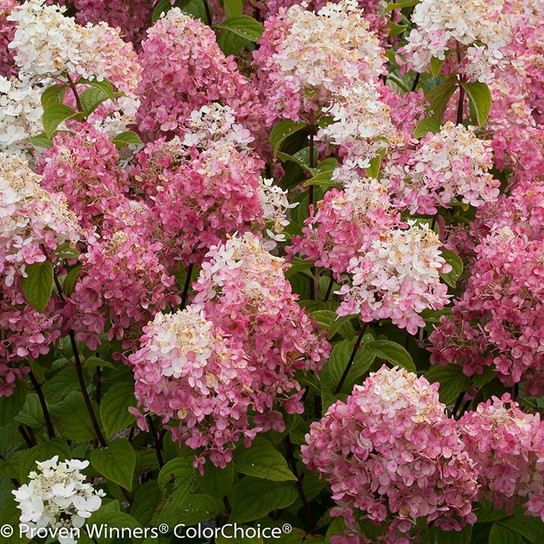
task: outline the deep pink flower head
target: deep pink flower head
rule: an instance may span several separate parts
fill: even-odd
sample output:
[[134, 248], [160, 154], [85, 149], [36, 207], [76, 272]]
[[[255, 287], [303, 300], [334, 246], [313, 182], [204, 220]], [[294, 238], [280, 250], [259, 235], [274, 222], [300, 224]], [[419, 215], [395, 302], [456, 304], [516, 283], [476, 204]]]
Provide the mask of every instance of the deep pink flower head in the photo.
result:
[[493, 502], [496, 509], [505, 507], [509, 513], [513, 513], [514, 505], [522, 503], [528, 514], [541, 517], [544, 522], [544, 424], [540, 419], [539, 414], [531, 415], [521, 411], [517, 403], [511, 400], [509, 394], [504, 394], [501, 399], [494, 397], [486, 402], [479, 404], [475, 411], [465, 413], [459, 422], [462, 439], [478, 471], [478, 482], [481, 486], [479, 496]]
[[82, 25], [89, 23], [96, 24], [103, 21], [114, 27], [118, 27], [122, 30], [122, 35], [126, 40], [138, 45], [144, 37], [146, 28], [151, 24], [151, 17], [154, 5], [146, 0], [109, 0], [107, 3], [102, 0], [75, 0], [74, 5], [78, 12], [75, 19]]
[[544, 240], [533, 241], [505, 226], [492, 231], [476, 249], [476, 259], [466, 291], [454, 305], [452, 318], [443, 317], [440, 325], [430, 338], [433, 345], [431, 360], [436, 363], [447, 364], [454, 362], [461, 365], [468, 376], [482, 372], [485, 366], [493, 365], [504, 384], [509, 386], [525, 381], [527, 393], [538, 396], [544, 394], [544, 357], [543, 353], [544, 307]]
[[[251, 371], [244, 353], [231, 338], [207, 318], [199, 306], [194, 305], [173, 314], [156, 314], [154, 321], [144, 327], [144, 334], [141, 339], [141, 349], [128, 358], [133, 368], [135, 383], [135, 393], [139, 406], [146, 413], [161, 415], [164, 426], [171, 431], [174, 439], [196, 450], [202, 448], [201, 458], [196, 460], [197, 466], [207, 455], [216, 466], [224, 467], [231, 459], [231, 451], [239, 440], [244, 437], [248, 446], [260, 428], [250, 428], [248, 416], [251, 400]], [[146, 424], [142, 415], [138, 412], [139, 424], [145, 428]]]
[[190, 113], [214, 101], [220, 101], [234, 109], [238, 121], [244, 122], [249, 130], [257, 130], [260, 123], [260, 108], [254, 91], [248, 80], [239, 72], [233, 57], [225, 57], [218, 45], [214, 31], [200, 21], [185, 14], [178, 8], [172, 8], [148, 30], [148, 37], [143, 43], [139, 58], [142, 69], [142, 80], [137, 93], [142, 101], [136, 117], [137, 126], [144, 136], [164, 135], [170, 138], [176, 134], [180, 135]]
[[389, 369], [384, 365], [379, 371], [370, 375], [361, 386], [356, 385], [346, 402], [339, 401], [332, 405], [322, 419], [312, 424], [306, 438], [307, 445], [302, 445], [302, 461], [311, 469], [327, 479], [332, 489], [332, 497], [337, 505], [330, 513], [334, 516], [342, 516], [348, 528], [356, 531], [359, 519], [368, 519], [385, 530], [380, 540], [392, 544], [407, 544], [417, 538], [416, 522], [422, 518], [446, 530], [460, 530], [467, 523], [472, 524], [477, 520], [471, 509], [477, 493], [475, 468], [459, 437], [455, 422], [446, 415], [444, 405], [439, 401], [438, 384], [431, 384], [424, 378], [399, 368]]
[[77, 339], [84, 342], [94, 351], [100, 344], [99, 335], [107, 331], [108, 340], [120, 339], [124, 350], [133, 348], [136, 340], [140, 335], [142, 327], [159, 312], [179, 303], [179, 297], [174, 293], [175, 285], [174, 278], [168, 275], [159, 260], [160, 244], [153, 243], [128, 227], [106, 235], [88, 248], [88, 252], [81, 255], [80, 259], [82, 266], [79, 279], [69, 299], [69, 304], [65, 311], [71, 328], [76, 334]]
[[249, 149], [241, 150], [233, 143], [223, 140], [215, 142], [200, 150], [183, 146], [177, 137], [167, 142], [161, 141], [150, 145], [139, 154], [139, 166], [133, 169], [132, 174], [137, 184], [147, 193], [152, 217], [163, 233], [163, 244], [171, 266], [174, 261], [200, 263], [209, 249], [225, 240], [227, 234], [249, 231], [254, 225], [264, 226], [263, 202], [260, 191], [262, 161]]
[[60, 336], [60, 315], [57, 310], [58, 301], [53, 296], [43, 311], [39, 312], [30, 306], [24, 298], [21, 281], [27, 274], [27, 266], [48, 260], [54, 261], [55, 250], [65, 244], [73, 247], [80, 239], [82, 234], [74, 214], [69, 210], [64, 196], [48, 192], [40, 186], [41, 178], [30, 169], [26, 159], [0, 153], [0, 287], [2, 294], [0, 300], [0, 396], [11, 395], [15, 379], [20, 378], [24, 368], [15, 368], [12, 364], [48, 353], [52, 343]]
[[10, 14], [13, 8], [19, 4], [16, 0], [0, 0], [0, 75], [9, 78], [13, 75], [17, 75], [18, 70], [15, 65], [12, 52], [8, 48], [8, 44], [13, 38], [16, 26], [14, 22], [8, 20], [7, 18]]
[[260, 245], [258, 237], [246, 232], [244, 236], [231, 237], [225, 244], [211, 248], [202, 267], [200, 277], [193, 286], [197, 293], [193, 302], [203, 305], [207, 316], [242, 346], [248, 358], [248, 367], [254, 371], [252, 384], [253, 396], [253, 409], [260, 413], [271, 409], [278, 400], [289, 413], [302, 413], [301, 385], [293, 378], [297, 370], [318, 371], [321, 367], [330, 350], [328, 342], [321, 336], [316, 324], [297, 303], [298, 296], [292, 293], [290, 284], [284, 277], [285, 261], [272, 255]]
[[107, 135], [88, 125], [80, 124], [74, 133], [60, 132], [53, 140], [53, 148], [47, 150], [39, 159], [40, 170], [43, 175], [42, 186], [49, 190], [64, 193], [70, 206], [76, 213], [83, 227], [99, 226], [105, 214], [116, 208], [126, 197], [129, 187], [128, 177], [125, 172], [119, 165], [119, 152]]

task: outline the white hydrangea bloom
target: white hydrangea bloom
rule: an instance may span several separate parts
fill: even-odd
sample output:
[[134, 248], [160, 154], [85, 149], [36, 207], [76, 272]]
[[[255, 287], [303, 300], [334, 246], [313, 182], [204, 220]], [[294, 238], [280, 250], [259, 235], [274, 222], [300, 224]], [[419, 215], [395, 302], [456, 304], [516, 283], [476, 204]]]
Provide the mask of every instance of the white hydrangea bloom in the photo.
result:
[[196, 145], [204, 145], [211, 142], [224, 141], [246, 148], [254, 139], [250, 132], [243, 125], [236, 123], [234, 112], [229, 106], [215, 102], [192, 112], [187, 122], [190, 129], [186, 131], [182, 144], [189, 146]]
[[287, 214], [287, 210], [297, 207], [299, 203], [289, 203], [287, 196], [288, 190], [282, 190], [279, 186], [274, 184], [274, 179], [265, 178], [261, 178], [259, 190], [261, 196], [263, 211], [263, 216], [266, 221], [273, 223], [272, 230], [267, 229], [267, 233], [270, 238], [275, 241], [285, 241], [285, 235], [280, 233], [290, 224]]
[[0, 76], [0, 150], [12, 153], [17, 153], [29, 148], [31, 145], [28, 138], [43, 132], [41, 116], [43, 112], [40, 98], [44, 88], [33, 87], [14, 77], [10, 79]]
[[[30, 528], [62, 528], [81, 527], [92, 514], [100, 508], [105, 491], [95, 490], [91, 484], [86, 482], [86, 477], [80, 472], [89, 465], [89, 461], [81, 461], [76, 459], [59, 462], [59, 457], [55, 455], [52, 459], [36, 463], [40, 471], [31, 471], [29, 477], [30, 481], [12, 492], [21, 512], [19, 520]], [[60, 544], [67, 544], [73, 540], [59, 537]]]

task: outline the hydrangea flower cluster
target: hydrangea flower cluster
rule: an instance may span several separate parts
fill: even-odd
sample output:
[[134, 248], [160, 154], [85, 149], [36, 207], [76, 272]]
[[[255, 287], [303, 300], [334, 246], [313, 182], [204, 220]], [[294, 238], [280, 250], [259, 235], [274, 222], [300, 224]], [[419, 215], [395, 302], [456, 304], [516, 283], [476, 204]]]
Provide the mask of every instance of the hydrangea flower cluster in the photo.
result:
[[[193, 449], [204, 448], [195, 463], [202, 464], [206, 455], [216, 466], [225, 466], [230, 460], [233, 446], [243, 435], [248, 445], [256, 434], [271, 429], [284, 430], [282, 415], [274, 409], [278, 400], [288, 413], [300, 413], [302, 409], [300, 384], [293, 378], [297, 369], [318, 370], [329, 352], [327, 343], [317, 337], [314, 325], [297, 302], [284, 275], [284, 261], [265, 250], [254, 235], [247, 233], [242, 237], [233, 237], [223, 245], [211, 249], [202, 267], [202, 272], [194, 287], [197, 293], [187, 310], [164, 316], [158, 313], [154, 322], [144, 329], [145, 335], [141, 338], [142, 348], [129, 358], [135, 372], [137, 397], [144, 410], [160, 415], [171, 430], [175, 439], [184, 442]], [[145, 421], [140, 417], [140, 425], [145, 428]]]
[[257, 68], [257, 83], [266, 99], [274, 120], [280, 117], [298, 120], [302, 114], [306, 114], [329, 102], [336, 95], [359, 81], [374, 81], [384, 70], [385, 58], [377, 37], [370, 30], [359, 9], [355, 0], [343, 0], [337, 4], [329, 2], [316, 13], [306, 10], [304, 6], [296, 4], [265, 21], [265, 31], [259, 43], [260, 47], [254, 54], [254, 63]]
[[500, 182], [494, 179], [489, 171], [493, 165], [491, 149], [488, 143], [476, 137], [473, 129], [447, 122], [437, 134], [430, 133], [421, 139], [415, 149], [407, 149], [392, 152], [388, 163], [383, 173], [390, 192], [394, 197], [394, 205], [400, 209], [408, 209], [410, 213], [433, 214], [437, 213], [437, 207], [450, 207], [453, 200], [458, 199], [463, 203], [477, 207], [498, 197]]
[[28, 138], [38, 135], [43, 129], [41, 121], [43, 111], [40, 99], [43, 89], [29, 86], [15, 77], [7, 78], [0, 76], [0, 151], [17, 154], [29, 147]]
[[[332, 189], [327, 192], [322, 200], [318, 202], [316, 212], [306, 220], [306, 225], [302, 230], [302, 235], [294, 237], [291, 244], [286, 249], [289, 254], [301, 253], [314, 262], [318, 266], [331, 269], [337, 279], [348, 270], [351, 260], [368, 252], [371, 248], [373, 243], [379, 240], [395, 226], [400, 224], [400, 216], [393, 210], [385, 184], [374, 179], [362, 179], [356, 176], [346, 182], [344, 190]], [[350, 176], [354, 170], [349, 170]]]
[[449, 56], [464, 76], [473, 81], [490, 82], [493, 78], [493, 70], [503, 59], [503, 50], [510, 41], [514, 20], [513, 10], [507, 0], [484, 1], [480, 0], [455, 0], [451, 2], [443, 0], [422, 0], [415, 8], [412, 15], [412, 21], [418, 26], [410, 32], [405, 50], [410, 64], [416, 71], [423, 72], [428, 70], [432, 57], [443, 60]]
[[346, 402], [338, 401], [330, 407], [322, 420], [312, 423], [302, 450], [302, 460], [309, 468], [328, 480], [337, 506], [331, 511], [331, 515], [343, 517], [348, 528], [357, 533], [359, 519], [367, 519], [384, 528], [384, 536], [379, 540], [393, 544], [407, 544], [416, 538], [415, 526], [420, 517], [446, 530], [460, 530], [466, 523], [473, 524], [476, 519], [471, 507], [478, 490], [476, 480], [477, 472], [458, 434], [455, 421], [448, 418], [438, 396], [438, 384], [431, 385], [426, 379], [400, 368], [390, 369], [384, 365], [378, 372], [371, 373], [361, 386], [356, 385]]
[[9, 77], [17, 75], [17, 69], [14, 62], [13, 57], [8, 47], [9, 42], [13, 39], [13, 35], [15, 31], [15, 26], [13, 22], [7, 19], [11, 12], [18, 4], [16, 0], [0, 0], [0, 76], [9, 78]]
[[[103, 490], [95, 490], [91, 484], [86, 481], [86, 477], [80, 472], [89, 466], [89, 461], [82, 461], [75, 459], [60, 462], [57, 454], [49, 460], [36, 463], [40, 472], [32, 471], [29, 475], [29, 483], [21, 486], [12, 492], [21, 512], [20, 522], [30, 528], [37, 528], [46, 527], [52, 529], [82, 527], [91, 514], [99, 509], [105, 494]], [[64, 544], [74, 544], [74, 539], [69, 536], [59, 536], [59, 543]]]
[[290, 224], [290, 220], [288, 216], [288, 210], [297, 207], [298, 203], [290, 203], [287, 196], [287, 190], [283, 190], [275, 183], [273, 178], [262, 178], [261, 176], [260, 181], [259, 192], [263, 210], [263, 217], [267, 224], [271, 228], [267, 228], [267, 234], [273, 241], [285, 241], [285, 234], [283, 234], [284, 229]]
[[63, 9], [55, 5], [45, 5], [43, 0], [29, 0], [13, 10], [8, 19], [16, 23], [16, 30], [9, 47], [14, 50], [14, 58], [19, 70], [19, 77], [25, 81], [38, 81], [46, 77], [57, 77], [67, 71], [72, 76], [107, 78], [125, 92], [135, 88], [139, 78], [141, 69], [132, 46], [121, 39], [119, 31], [111, 28], [106, 24], [80, 26], [71, 18], [64, 16]]
[[[144, 411], [160, 415], [164, 424], [172, 433], [174, 440], [185, 443], [193, 449], [203, 448], [203, 455], [208, 455], [215, 465], [224, 467], [231, 459], [230, 451], [243, 436], [249, 445], [259, 428], [249, 428], [248, 411], [251, 401], [252, 370], [244, 353], [233, 340], [211, 321], [207, 319], [199, 306], [193, 305], [182, 311], [165, 315], [158, 313], [153, 322], [144, 327], [144, 335], [141, 339], [141, 349], [129, 357], [136, 383], [135, 394], [139, 405]], [[145, 419], [137, 412], [141, 427], [146, 427]]]
[[226, 58], [218, 46], [214, 32], [199, 20], [182, 13], [179, 8], [173, 8], [148, 31], [148, 37], [143, 43], [139, 59], [142, 69], [142, 80], [138, 90], [141, 103], [136, 119], [139, 130], [145, 135], [165, 135], [169, 138], [183, 134], [185, 124], [191, 112], [215, 101], [220, 101], [234, 109], [237, 121], [244, 123], [248, 129], [253, 131], [260, 111], [255, 93], [248, 81], [238, 71], [233, 57]]
[[40, 169], [43, 176], [42, 186], [48, 190], [65, 194], [69, 205], [77, 215], [81, 225], [85, 228], [100, 225], [105, 215], [115, 209], [125, 197], [130, 186], [126, 172], [119, 167], [119, 152], [108, 136], [88, 124], [82, 123], [72, 133], [60, 132], [53, 140], [53, 147], [45, 152], [39, 159]]
[[253, 154], [248, 151], [238, 151], [234, 144], [222, 141], [199, 152], [195, 150], [194, 158], [186, 158], [178, 164], [173, 175], [165, 170], [162, 174], [161, 185], [155, 186], [156, 194], [152, 197], [153, 203], [151, 210], [152, 217], [160, 227], [164, 237], [164, 245], [171, 259], [182, 262], [199, 263], [210, 247], [223, 241], [228, 233], [243, 232], [251, 229], [253, 225], [263, 224], [263, 210], [260, 195], [260, 171], [263, 163]]
[[440, 282], [440, 273], [447, 273], [452, 267], [446, 263], [440, 252], [441, 243], [436, 233], [426, 226], [420, 226], [409, 220], [409, 228], [405, 230], [393, 229], [380, 239], [373, 242], [369, 251], [361, 255], [352, 257], [347, 271], [352, 275], [352, 282], [342, 286], [339, 292], [344, 298], [338, 311], [339, 315], [360, 314], [363, 321], [368, 322], [378, 319], [390, 318], [394, 324], [401, 328], [405, 328], [410, 334], [416, 334], [419, 327], [423, 327], [426, 323], [419, 314], [425, 309], [442, 309], [448, 301], [447, 286]]
[[504, 507], [511, 513], [518, 502], [525, 501], [524, 506], [528, 514], [544, 518], [544, 426], [539, 415], [527, 414], [521, 411], [518, 404], [506, 393], [500, 399], [495, 397], [479, 405], [475, 411], [467, 412], [459, 421], [460, 431], [466, 448], [478, 468], [478, 482], [481, 486], [479, 496], [491, 501], [497, 509]]
[[[543, 292], [542, 288], [544, 245], [542, 240], [530, 240], [505, 226], [493, 230], [476, 249], [476, 261], [473, 267], [466, 291], [454, 305], [453, 320], [443, 316], [440, 327], [429, 337], [432, 343], [432, 361], [443, 364], [454, 362], [462, 365], [466, 376], [482, 372], [485, 366], [494, 365], [501, 380], [508, 386], [524, 380], [526, 384], [526, 394], [544, 395], [544, 383], [542, 371], [544, 367], [544, 346], [541, 333], [544, 316]], [[479, 353], [477, 359], [473, 358], [473, 352]]]
[[298, 369], [316, 371], [321, 367], [329, 350], [328, 342], [318, 336], [317, 326], [297, 303], [298, 296], [292, 293], [291, 286], [284, 276], [285, 260], [272, 255], [260, 245], [259, 240], [254, 234], [246, 234], [229, 238], [225, 244], [211, 248], [202, 267], [200, 276], [193, 286], [196, 292], [193, 302], [203, 306], [207, 316], [241, 344], [249, 360], [250, 366], [256, 369], [252, 386], [254, 392], [253, 409], [259, 412], [271, 409], [276, 399], [280, 400], [288, 413], [302, 412], [300, 384], [293, 377]]
[[127, 228], [107, 235], [89, 247], [87, 252], [81, 255], [80, 259], [82, 266], [79, 279], [65, 309], [65, 317], [69, 319], [71, 328], [76, 334], [77, 339], [86, 343], [90, 349], [96, 350], [100, 343], [99, 335], [107, 331], [108, 340], [116, 339], [123, 341], [122, 346], [125, 350], [133, 347], [140, 329], [157, 313], [179, 303], [179, 298], [174, 292], [174, 278], [168, 275], [159, 258], [160, 244], [151, 243], [131, 229]]

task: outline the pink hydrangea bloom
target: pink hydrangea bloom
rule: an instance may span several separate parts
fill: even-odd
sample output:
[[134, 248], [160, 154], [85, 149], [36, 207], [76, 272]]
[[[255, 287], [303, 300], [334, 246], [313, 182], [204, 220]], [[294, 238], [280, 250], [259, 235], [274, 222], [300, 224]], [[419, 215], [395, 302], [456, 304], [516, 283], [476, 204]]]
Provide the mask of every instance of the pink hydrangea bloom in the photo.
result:
[[484, 366], [494, 365], [503, 384], [510, 386], [523, 380], [526, 384], [526, 393], [538, 396], [544, 394], [544, 345], [542, 329], [544, 322], [543, 264], [544, 240], [531, 240], [506, 226], [493, 230], [476, 249], [477, 258], [466, 290], [453, 307], [454, 320], [444, 317], [439, 328], [430, 337], [432, 344], [432, 361], [444, 364], [455, 362], [462, 365], [465, 373], [469, 376], [483, 371]]
[[107, 331], [108, 340], [121, 340], [123, 349], [127, 350], [133, 347], [141, 329], [155, 314], [179, 303], [180, 299], [174, 292], [174, 278], [168, 275], [159, 259], [160, 244], [153, 243], [129, 228], [111, 233], [89, 246], [87, 253], [82, 254], [80, 258], [82, 266], [74, 291], [70, 297], [65, 311], [70, 327], [76, 334], [77, 339], [84, 342], [94, 351], [100, 344], [99, 335]]
[[[458, 434], [455, 421], [447, 417], [444, 406], [439, 400], [437, 383], [432, 385], [425, 379], [400, 368], [390, 369], [384, 365], [379, 371], [370, 375], [361, 386], [356, 385], [346, 402], [336, 401], [321, 420], [313, 423], [302, 447], [302, 460], [309, 468], [328, 480], [336, 506], [330, 513], [334, 516], [342, 516], [350, 529], [355, 532], [360, 519], [367, 519], [384, 528], [384, 536], [379, 540], [394, 544], [407, 544], [417, 538], [415, 526], [420, 517], [446, 530], [460, 530], [467, 523], [472, 524], [477, 520], [471, 509], [477, 492], [475, 468]], [[355, 537], [343, 542], [358, 542]]]
[[348, 315], [360, 313], [363, 321], [370, 322], [376, 319], [391, 319], [394, 324], [401, 328], [405, 328], [411, 334], [416, 334], [418, 328], [426, 324], [419, 314], [426, 308], [441, 309], [448, 303], [447, 285], [440, 282], [439, 272], [449, 272], [451, 268], [442, 257], [440, 250], [441, 244], [436, 233], [425, 226], [419, 226], [408, 220], [409, 228], [405, 230], [393, 229], [374, 241], [368, 251], [351, 259], [347, 270], [353, 279], [337, 292], [345, 297], [337, 311], [338, 315]]
[[453, 199], [477, 207], [498, 197], [500, 182], [494, 179], [489, 171], [493, 165], [491, 149], [488, 143], [477, 138], [473, 129], [447, 122], [436, 135], [431, 133], [421, 139], [415, 149], [406, 149], [392, 153], [382, 173], [392, 194], [394, 203], [400, 209], [407, 209], [412, 213], [435, 215], [438, 207], [450, 207]]
[[497, 509], [505, 507], [509, 513], [513, 513], [514, 505], [522, 503], [528, 514], [539, 517], [544, 521], [544, 425], [541, 421], [539, 414], [533, 415], [522, 412], [517, 403], [511, 400], [507, 393], [500, 398], [494, 397], [486, 402], [479, 404], [475, 411], [465, 413], [459, 421], [460, 431], [466, 448], [477, 467], [480, 487], [480, 497], [492, 501]]
[[15, 30], [15, 23], [7, 19], [13, 9], [18, 4], [16, 0], [0, 0], [0, 75], [9, 78], [16, 75], [18, 71], [13, 59], [12, 53], [8, 48], [8, 44], [13, 38]]
[[243, 122], [249, 130], [260, 130], [260, 108], [254, 89], [239, 71], [233, 58], [224, 56], [217, 43], [215, 34], [211, 28], [181, 12], [179, 8], [172, 8], [149, 29], [147, 39], [143, 42], [139, 60], [142, 67], [142, 80], [138, 89], [141, 105], [136, 117], [138, 127], [144, 136], [165, 135], [169, 138], [181, 132], [191, 112], [214, 101], [220, 101], [235, 110], [237, 120]]
[[394, 226], [400, 224], [400, 217], [392, 208], [386, 185], [374, 179], [362, 179], [356, 176], [347, 182], [343, 190], [333, 189], [327, 192], [322, 200], [318, 202], [316, 212], [307, 219], [301, 235], [293, 238], [291, 246], [285, 248], [289, 254], [301, 253], [318, 266], [331, 269], [338, 279], [348, 268], [352, 259], [365, 254], [372, 246], [373, 242], [377, 241]]
[[0, 154], [0, 285], [2, 292], [0, 299], [0, 396], [10, 395], [13, 391], [15, 379], [20, 378], [25, 368], [18, 368], [12, 363], [19, 363], [27, 358], [35, 358], [48, 353], [51, 346], [60, 335], [61, 321], [55, 298], [51, 299], [42, 313], [28, 305], [23, 295], [21, 281], [27, 274], [26, 270], [29, 265], [54, 259], [54, 252], [63, 244], [75, 245], [80, 239], [81, 233], [74, 214], [68, 209], [66, 201], [62, 195], [49, 193], [39, 186], [41, 178], [30, 169], [27, 161], [19, 157]]
[[251, 387], [253, 391], [252, 408], [260, 413], [270, 410], [278, 400], [290, 414], [303, 412], [300, 385], [294, 378], [296, 370], [318, 371], [321, 367], [330, 349], [327, 341], [318, 334], [317, 326], [297, 303], [298, 296], [292, 293], [290, 283], [285, 279], [284, 270], [287, 266], [283, 259], [273, 256], [260, 245], [257, 237], [249, 233], [244, 235], [232, 237], [223, 245], [213, 247], [208, 254], [202, 268], [200, 276], [193, 286], [196, 291], [194, 303], [203, 305], [207, 316], [242, 346], [254, 373]]
[[129, 187], [128, 176], [119, 166], [119, 152], [107, 135], [86, 124], [78, 124], [74, 133], [60, 132], [53, 140], [53, 147], [45, 152], [39, 159], [40, 170], [43, 176], [42, 186], [51, 191], [65, 193], [68, 203], [75, 212], [84, 228], [100, 225], [105, 214], [116, 208], [126, 197]]
[[155, 142], [139, 154], [141, 170], [133, 169], [133, 175], [147, 193], [151, 207], [151, 215], [163, 232], [165, 249], [171, 260], [184, 262], [199, 263], [210, 248], [225, 239], [228, 233], [249, 231], [254, 225], [263, 225], [263, 205], [260, 192], [260, 173], [263, 163], [255, 154], [248, 150], [239, 151], [233, 143], [224, 140], [213, 143], [201, 150], [184, 147], [178, 139], [167, 142]]
[[[214, 465], [224, 467], [231, 459], [231, 451], [239, 440], [244, 437], [248, 446], [259, 430], [258, 426], [250, 429], [248, 413], [251, 402], [251, 387], [252, 373], [244, 353], [224, 331], [207, 318], [199, 306], [191, 306], [184, 310], [165, 315], [158, 313], [153, 321], [146, 326], [141, 341], [141, 349], [129, 357], [133, 369], [135, 381], [135, 393], [139, 406], [145, 411], [161, 416], [164, 426], [171, 431], [174, 440], [185, 443], [193, 449], [203, 448], [201, 456], [209, 456]], [[141, 426], [145, 427], [145, 421], [138, 412]]]

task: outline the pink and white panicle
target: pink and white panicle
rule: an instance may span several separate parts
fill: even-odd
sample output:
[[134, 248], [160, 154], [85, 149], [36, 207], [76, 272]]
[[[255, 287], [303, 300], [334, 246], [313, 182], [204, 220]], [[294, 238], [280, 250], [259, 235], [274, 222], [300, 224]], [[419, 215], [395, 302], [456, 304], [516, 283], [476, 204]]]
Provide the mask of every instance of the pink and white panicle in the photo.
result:
[[254, 64], [257, 69], [257, 83], [270, 111], [270, 125], [278, 118], [289, 118], [295, 120], [329, 103], [331, 98], [361, 81], [374, 82], [380, 74], [384, 73], [385, 57], [376, 35], [369, 30], [369, 26], [354, 0], [344, 0], [337, 4], [328, 3], [316, 13], [305, 9], [305, 5], [296, 4], [265, 21], [265, 30], [259, 42], [259, 47], [254, 53]]
[[100, 226], [105, 215], [113, 210], [125, 199], [129, 189], [128, 177], [118, 164], [119, 160], [119, 152], [107, 135], [86, 124], [78, 124], [72, 133], [60, 132], [53, 140], [53, 147], [45, 152], [39, 159], [39, 166], [43, 176], [42, 185], [48, 190], [64, 193], [70, 206], [74, 211], [83, 227]]
[[309, 469], [317, 472], [329, 482], [336, 506], [330, 513], [334, 516], [342, 516], [351, 532], [357, 534], [359, 520], [366, 519], [385, 529], [380, 541], [392, 544], [407, 544], [417, 539], [416, 523], [420, 518], [446, 530], [457, 530], [477, 520], [471, 509], [477, 493], [476, 470], [459, 436], [455, 421], [447, 417], [444, 405], [439, 401], [438, 384], [431, 384], [424, 378], [399, 368], [389, 369], [384, 365], [378, 372], [370, 374], [362, 386], [356, 385], [346, 402], [338, 401], [330, 407], [322, 419], [311, 424], [310, 431], [302, 448], [302, 459]]
[[[466, 290], [453, 307], [453, 318], [443, 317], [440, 325], [430, 338], [433, 345], [431, 361], [446, 364], [453, 362], [462, 365], [464, 373], [469, 376], [483, 372], [484, 367], [493, 365], [504, 384], [508, 386], [524, 381], [526, 394], [538, 396], [544, 395], [544, 334], [544, 240], [529, 240], [525, 235], [517, 233], [507, 226], [493, 230], [476, 249], [477, 258]], [[475, 359], [470, 355], [479, 351], [479, 356]], [[452, 329], [460, 333], [452, 335]]]
[[62, 195], [49, 193], [40, 187], [40, 176], [31, 171], [27, 162], [21, 158], [0, 153], [0, 282], [2, 293], [0, 300], [0, 396], [11, 396], [16, 378], [20, 378], [24, 368], [16, 368], [11, 363], [48, 354], [51, 345], [60, 335], [60, 316], [56, 314], [54, 296], [43, 311], [39, 312], [29, 305], [23, 295], [21, 279], [27, 275], [27, 266], [53, 258], [55, 250], [64, 244], [76, 245], [82, 235], [75, 216], [68, 208], [65, 199]]
[[301, 235], [293, 238], [291, 246], [285, 248], [289, 254], [301, 253], [308, 259], [314, 261], [317, 266], [331, 269], [338, 280], [346, 272], [351, 260], [369, 251], [373, 243], [379, 240], [395, 226], [400, 224], [400, 216], [392, 208], [386, 185], [374, 179], [362, 179], [356, 176], [346, 182], [343, 190], [334, 188], [327, 192], [322, 200], [318, 202], [316, 212], [307, 219]]
[[544, 522], [544, 424], [540, 419], [539, 414], [533, 415], [522, 412], [517, 403], [511, 400], [509, 394], [504, 394], [501, 399], [494, 397], [486, 402], [479, 404], [475, 411], [465, 413], [459, 422], [460, 430], [466, 448], [478, 468], [478, 482], [480, 486], [479, 498], [484, 498], [492, 502], [497, 509], [504, 507], [512, 514], [515, 505], [521, 503], [529, 515], [541, 517]]
[[7, 19], [11, 12], [18, 4], [17, 0], [0, 0], [0, 76], [8, 78], [12, 76], [16, 76], [18, 71], [15, 65], [12, 53], [8, 47], [9, 42], [13, 39], [13, 35], [15, 31], [15, 24], [11, 21]]
[[[232, 339], [207, 318], [199, 306], [194, 305], [173, 314], [156, 314], [154, 321], [144, 327], [144, 335], [141, 339], [141, 349], [128, 358], [133, 368], [135, 383], [135, 393], [139, 406], [146, 413], [161, 415], [164, 426], [171, 431], [173, 439], [194, 449], [204, 448], [199, 458], [194, 461], [197, 465], [203, 463], [205, 455], [217, 466], [223, 467], [230, 462], [232, 449], [242, 437], [248, 446], [259, 430], [249, 426], [248, 413], [251, 402], [251, 373], [244, 353]], [[141, 427], [146, 428], [145, 418], [135, 411]]]
[[134, 90], [139, 80], [141, 71], [133, 47], [121, 39], [118, 29], [112, 29], [105, 23], [83, 26], [77, 24], [74, 19], [64, 16], [63, 9], [55, 5], [46, 5], [43, 0], [29, 0], [13, 10], [8, 19], [16, 23], [16, 31], [9, 47], [14, 50], [14, 58], [19, 70], [19, 77], [26, 81], [39, 81], [47, 77], [57, 77], [66, 72], [71, 76], [107, 78], [122, 91], [129, 92]]
[[445, 64], [451, 69], [457, 69], [470, 80], [488, 83], [493, 80], [494, 70], [503, 60], [503, 51], [511, 39], [514, 17], [510, 2], [506, 0], [423, 0], [413, 9], [412, 20], [417, 27], [410, 32], [407, 44], [404, 49], [408, 60], [413, 69], [419, 72], [428, 72], [432, 57], [441, 60], [448, 59]]
[[475, 137], [474, 129], [447, 122], [436, 135], [431, 133], [421, 139], [414, 150], [392, 151], [382, 174], [392, 195], [395, 206], [400, 209], [408, 209], [410, 213], [434, 215], [439, 207], [450, 207], [454, 200], [477, 207], [498, 197], [500, 183], [489, 172], [493, 165], [491, 148], [488, 143]]
[[361, 255], [351, 258], [347, 272], [352, 276], [351, 282], [343, 285], [338, 294], [345, 296], [337, 313], [341, 315], [360, 314], [363, 321], [368, 322], [378, 319], [391, 319], [394, 324], [401, 328], [405, 328], [411, 334], [416, 334], [419, 327], [425, 326], [425, 322], [419, 314], [425, 309], [441, 309], [448, 303], [447, 285], [440, 282], [440, 272], [449, 272], [451, 268], [440, 254], [441, 243], [436, 233], [426, 226], [421, 226], [412, 221], [408, 221], [409, 228], [405, 230], [393, 229], [372, 243], [370, 250]]
[[238, 122], [243, 122], [249, 130], [254, 130], [260, 116], [260, 110], [254, 89], [238, 70], [234, 59], [223, 54], [218, 45], [214, 31], [200, 21], [185, 14], [178, 8], [172, 8], [148, 30], [148, 37], [143, 43], [139, 58], [142, 68], [142, 80], [138, 89], [141, 105], [136, 117], [139, 130], [150, 139], [154, 136], [166, 135], [169, 139], [175, 135], [183, 136], [183, 130], [191, 112], [215, 101], [220, 101], [233, 109]]
[[298, 296], [292, 293], [290, 284], [284, 276], [285, 260], [272, 255], [261, 246], [257, 237], [249, 233], [242, 236], [233, 236], [225, 244], [211, 248], [202, 267], [200, 276], [193, 286], [196, 291], [194, 303], [203, 305], [207, 317], [219, 326], [242, 346], [248, 359], [248, 370], [252, 370], [252, 408], [261, 414], [271, 409], [278, 400], [289, 413], [300, 413], [304, 410], [300, 398], [302, 394], [300, 383], [293, 378], [297, 370], [317, 371], [321, 368], [330, 348], [327, 341], [320, 335], [317, 326], [297, 303]]

